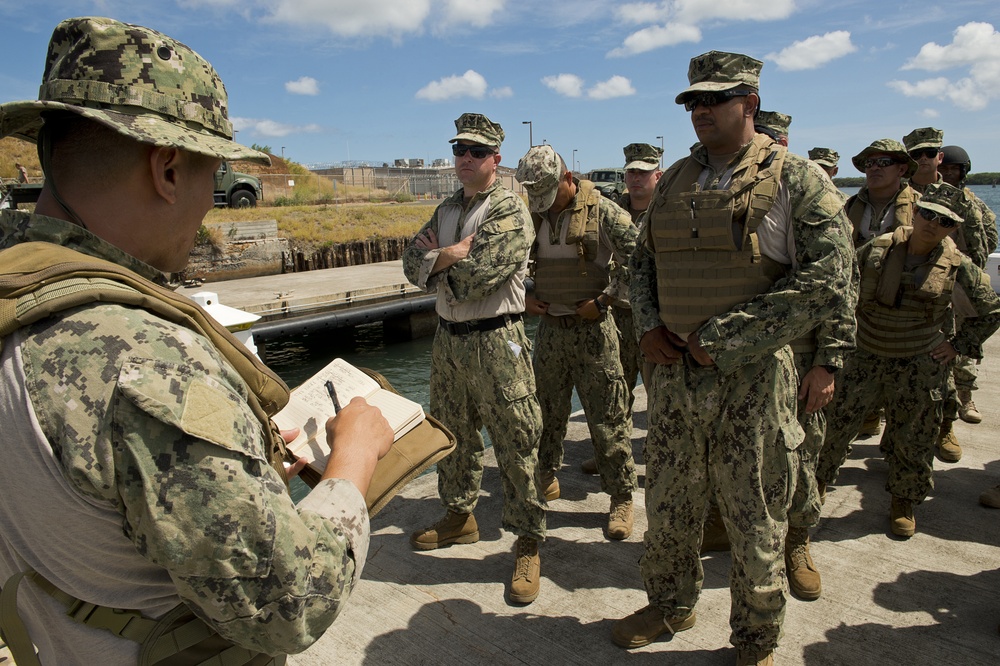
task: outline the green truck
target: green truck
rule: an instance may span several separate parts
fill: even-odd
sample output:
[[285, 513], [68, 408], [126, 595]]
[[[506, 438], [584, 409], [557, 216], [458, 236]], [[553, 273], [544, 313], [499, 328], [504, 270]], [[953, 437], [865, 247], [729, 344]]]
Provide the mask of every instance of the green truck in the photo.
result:
[[625, 191], [625, 170], [621, 168], [606, 168], [592, 171], [588, 179], [593, 182], [596, 188], [606, 197], [614, 199]]

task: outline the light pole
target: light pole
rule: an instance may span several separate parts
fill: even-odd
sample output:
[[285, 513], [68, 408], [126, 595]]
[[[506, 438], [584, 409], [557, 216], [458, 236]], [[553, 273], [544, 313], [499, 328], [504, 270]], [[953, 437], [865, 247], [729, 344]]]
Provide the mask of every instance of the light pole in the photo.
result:
[[660, 140], [661, 153], [659, 161], [660, 163], [659, 165], [662, 170], [662, 155], [664, 148], [664, 142], [663, 144], [664, 137], [662, 136], [657, 136], [656, 138]]
[[532, 121], [522, 121], [522, 124], [527, 124], [529, 127], [529, 150], [533, 145], [533, 130]]
[[575, 170], [576, 163], [576, 159], [575, 156], [577, 152], [577, 148], [572, 150], [572, 155], [571, 170]]

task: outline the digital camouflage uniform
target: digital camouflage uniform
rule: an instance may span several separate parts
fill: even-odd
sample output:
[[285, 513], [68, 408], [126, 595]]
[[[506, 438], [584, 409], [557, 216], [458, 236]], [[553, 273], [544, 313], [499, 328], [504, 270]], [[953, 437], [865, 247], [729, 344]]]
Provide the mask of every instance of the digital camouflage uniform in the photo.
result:
[[790, 125], [793, 119], [790, 115], [779, 112], [759, 110], [754, 119], [755, 130], [768, 136], [778, 141], [783, 138], [787, 141]]
[[864, 161], [873, 154], [886, 154], [906, 163], [908, 167], [901, 180], [899, 189], [892, 200], [881, 210], [875, 211], [871, 202], [867, 185], [862, 186], [859, 192], [848, 199], [844, 206], [845, 211], [853, 227], [853, 236], [856, 247], [883, 233], [895, 230], [901, 226], [909, 226], [912, 218], [912, 204], [919, 199], [919, 194], [904, 181], [916, 171], [917, 165], [909, 156], [902, 143], [891, 139], [880, 139], [873, 142], [860, 153], [852, 158], [852, 162], [859, 171], [865, 174]]
[[[434, 229], [443, 248], [473, 233], [475, 237], [469, 255], [440, 273], [429, 275], [439, 251], [421, 249], [410, 243], [403, 255], [404, 274], [413, 284], [438, 296], [437, 314], [450, 321], [463, 322], [471, 308], [477, 321], [505, 314], [516, 318], [491, 331], [451, 332], [443, 325], [436, 330], [432, 351], [430, 409], [457, 436], [457, 449], [437, 464], [439, 494], [443, 505], [455, 513], [470, 514], [477, 504], [482, 479], [484, 443], [481, 430], [484, 425], [491, 439], [501, 474], [504, 501], [502, 521], [504, 528], [516, 534], [542, 540], [545, 536], [545, 507], [538, 490], [537, 451], [541, 420], [530, 353], [531, 347], [520, 318], [524, 308], [524, 279], [534, 231], [524, 201], [497, 181], [466, 203], [461, 189], [442, 203], [421, 230]], [[442, 219], [449, 215], [457, 219], [454, 238], [440, 237]]]
[[[796, 419], [797, 376], [789, 342], [803, 336], [844, 306], [850, 290], [851, 251], [847, 223], [832, 184], [802, 158], [787, 153], [780, 177], [780, 187], [788, 196], [786, 233], [794, 237], [794, 267], [770, 289], [696, 327], [700, 342], [716, 365], [699, 367], [687, 353], [677, 365], [655, 365], [649, 396], [649, 429], [646, 442], [646, 501], [648, 524], [640, 566], [649, 601], [667, 617], [682, 617], [694, 609], [704, 579], [699, 550], [709, 498], [717, 500], [732, 544], [731, 611], [732, 643], [764, 653], [777, 645], [785, 607], [784, 552], [786, 516], [796, 481], [794, 474], [803, 433]], [[666, 213], [680, 192], [691, 191], [691, 183], [672, 183], [675, 167], [681, 174], [693, 159], [700, 165], [707, 189], [724, 177], [708, 167], [707, 151], [697, 143], [690, 158], [680, 161], [661, 178], [632, 262], [631, 299], [638, 333], [643, 334], [662, 325], [657, 263], [651, 238], [659, 208]], [[731, 162], [740, 173], [750, 152], [776, 145], [761, 134]]]
[[[838, 152], [829, 148], [819, 147], [815, 147], [808, 151], [808, 158], [812, 161], [823, 167], [827, 167], [832, 169], [838, 166], [840, 156]], [[837, 193], [844, 203], [848, 197], [838, 188]]]

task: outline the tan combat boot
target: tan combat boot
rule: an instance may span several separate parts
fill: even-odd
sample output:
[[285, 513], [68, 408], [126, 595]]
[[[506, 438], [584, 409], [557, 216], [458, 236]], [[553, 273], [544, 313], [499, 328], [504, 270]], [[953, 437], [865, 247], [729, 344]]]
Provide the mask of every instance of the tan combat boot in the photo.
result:
[[711, 504], [703, 529], [703, 539], [700, 551], [701, 554], [713, 551], [729, 551], [731, 547], [727, 531], [719, 509], [716, 505]]
[[736, 666], [773, 666], [774, 662], [773, 650], [759, 651], [753, 648], [745, 647], [737, 647], [737, 657]]
[[560, 498], [560, 486], [554, 470], [543, 471], [541, 478], [541, 485], [543, 494], [546, 501], [551, 501]]
[[538, 551], [538, 541], [531, 537], [520, 536], [515, 543], [515, 566], [512, 578], [509, 597], [512, 603], [527, 604], [533, 602], [538, 596], [540, 585], [540, 559]]
[[880, 409], [866, 415], [858, 435], [860, 437], [878, 436], [881, 432], [881, 424], [882, 410]]
[[942, 423], [936, 447], [936, 456], [941, 462], [948, 463], [954, 463], [959, 461], [962, 456], [962, 450], [953, 429], [953, 421], [946, 420]]
[[596, 458], [589, 458], [581, 463], [581, 471], [586, 474], [593, 475], [598, 474], [598, 470], [596, 460]]
[[973, 424], [981, 423], [983, 416], [978, 410], [971, 396], [971, 391], [966, 389], [959, 389], [957, 392], [961, 404], [959, 410], [959, 415], [962, 420], [968, 423]]
[[634, 513], [632, 496], [630, 492], [629, 494], [611, 498], [608, 523], [606, 531], [606, 535], [609, 539], [618, 540], [622, 540], [628, 538], [631, 534], [633, 530]]
[[817, 481], [818, 493], [821, 505], [825, 505], [825, 501], [827, 492], [827, 486], [826, 482]]
[[473, 513], [463, 514], [449, 511], [444, 518], [430, 527], [413, 533], [410, 538], [411, 545], [418, 550], [432, 550], [454, 544], [469, 544], [477, 542], [479, 538], [478, 526]]
[[994, 508], [1000, 508], [1000, 485], [999, 485], [984, 491], [983, 491], [979, 497], [979, 502], [984, 506]]
[[913, 501], [908, 499], [892, 496], [890, 511], [891, 527], [892, 533], [898, 536], [908, 538], [913, 536], [915, 532], [915, 521], [913, 513]]
[[667, 619], [660, 610], [650, 605], [614, 623], [612, 630], [612, 640], [616, 645], [629, 649], [646, 646], [664, 634], [672, 635], [677, 632], [689, 629], [694, 626], [696, 617], [694, 611], [686, 616], [680, 616]]
[[789, 528], [785, 546], [785, 559], [786, 571], [791, 592], [800, 599], [809, 601], [818, 599], [821, 594], [821, 577], [811, 557], [809, 549], [808, 528]]

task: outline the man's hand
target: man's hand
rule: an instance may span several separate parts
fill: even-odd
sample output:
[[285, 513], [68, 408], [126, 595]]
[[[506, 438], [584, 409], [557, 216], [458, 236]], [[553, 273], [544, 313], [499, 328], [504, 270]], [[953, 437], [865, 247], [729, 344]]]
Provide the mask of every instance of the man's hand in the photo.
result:
[[[470, 235], [457, 243], [440, 249], [431, 272], [433, 274], [443, 271], [465, 258], [469, 255], [475, 235]], [[433, 230], [428, 229], [423, 233], [418, 235], [413, 242], [415, 246], [424, 250], [433, 250], [439, 248], [438, 240]]]
[[332, 451], [321, 479], [342, 478], [351, 481], [363, 495], [367, 492], [376, 463], [388, 452], [393, 442], [394, 433], [379, 409], [370, 405], [362, 397], [356, 397], [335, 416], [325, 423], [327, 439]]
[[[285, 470], [287, 478], [291, 479], [299, 474], [308, 464], [308, 459], [300, 456], [294, 463], [284, 463]], [[288, 430], [280, 430], [280, 434], [285, 441], [286, 445], [291, 443], [300, 433], [300, 428], [293, 428]]]
[[831, 401], [835, 390], [835, 377], [822, 366], [813, 366], [802, 379], [798, 399], [806, 402], [805, 411], [809, 414], [815, 413], [824, 407]]
[[601, 317], [601, 313], [598, 309], [594, 299], [585, 299], [577, 302], [576, 314], [586, 320], [596, 320]]
[[696, 332], [692, 332], [688, 337], [687, 342], [688, 351], [697, 363], [702, 366], [712, 366], [716, 363], [701, 345], [698, 336]]
[[943, 365], [948, 363], [957, 357], [958, 353], [950, 342], [946, 340], [931, 350], [930, 354], [934, 360]]
[[439, 248], [437, 237], [433, 229], [429, 228], [422, 233], [418, 234], [414, 240], [414, 245], [423, 250], [430, 250]]
[[682, 358], [684, 345], [684, 341], [664, 326], [660, 326], [646, 332], [640, 340], [639, 347], [645, 360], [655, 364], [674, 364]]
[[526, 295], [525, 300], [525, 312], [530, 315], [537, 315], [535, 316], [546, 314], [549, 307], [549, 303], [538, 299], [531, 295]]

